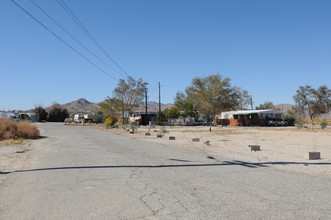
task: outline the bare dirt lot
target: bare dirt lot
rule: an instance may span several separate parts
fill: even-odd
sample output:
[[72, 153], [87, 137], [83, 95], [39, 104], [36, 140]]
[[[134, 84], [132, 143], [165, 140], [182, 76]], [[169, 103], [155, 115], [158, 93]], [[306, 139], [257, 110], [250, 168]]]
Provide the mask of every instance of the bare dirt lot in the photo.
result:
[[[132, 134], [123, 128], [103, 130], [117, 134], [173, 146], [192, 149], [215, 155], [223, 156], [242, 161], [271, 165], [278, 168], [307, 173], [313, 175], [331, 177], [331, 131], [330, 127], [323, 130], [319, 129], [310, 130], [304, 129], [298, 129], [294, 127], [279, 127], [275, 128], [271, 127], [212, 127], [211, 133], [208, 127], [203, 126], [197, 127], [188, 127], [157, 127], [149, 129], [146, 127], [140, 127]], [[309, 160], [307, 157], [308, 152], [321, 152], [321, 159], [317, 160]], [[261, 151], [251, 151], [248, 145], [260, 145]], [[200, 142], [193, 142], [192, 138], [199, 138]], [[157, 134], [163, 134], [163, 138], [157, 138]], [[170, 135], [176, 138], [174, 140], [169, 140]], [[150, 132], [149, 136], [144, 134]], [[209, 140], [209, 145], [205, 143]], [[165, 129], [165, 133], [161, 131]]]
[[[27, 154], [25, 154], [31, 150], [30, 145], [31, 141], [25, 140], [27, 141], [16, 141], [8, 140], [6, 141], [0, 141], [0, 172], [8, 170], [8, 169], [13, 170], [20, 168], [23, 164], [27, 156]], [[1, 177], [0, 175], [0, 179], [1, 181]]]

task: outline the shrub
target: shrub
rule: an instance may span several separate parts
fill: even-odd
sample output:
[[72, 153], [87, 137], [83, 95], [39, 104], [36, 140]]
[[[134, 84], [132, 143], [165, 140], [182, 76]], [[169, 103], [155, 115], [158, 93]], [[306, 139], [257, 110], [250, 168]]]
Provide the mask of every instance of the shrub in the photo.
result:
[[23, 121], [18, 123], [18, 127], [16, 132], [16, 136], [19, 138], [28, 139], [34, 139], [39, 137], [40, 135], [39, 131], [36, 126], [26, 121]]
[[31, 123], [24, 121], [20, 122], [16, 122], [5, 119], [1, 119], [0, 122], [0, 140], [13, 139], [17, 139], [21, 138], [28, 139], [34, 139], [39, 137], [40, 135], [39, 131], [36, 126], [31, 124]]
[[303, 122], [303, 120], [302, 119], [298, 119], [297, 121], [296, 119], [296, 125], [298, 129], [300, 129], [304, 127]]
[[326, 128], [328, 124], [325, 118], [320, 124], [321, 128], [324, 129]]
[[3, 140], [15, 138], [15, 136], [17, 129], [17, 123], [6, 119], [1, 119], [0, 122], [0, 140]]
[[117, 121], [117, 118], [115, 117], [107, 117], [104, 122], [105, 125], [107, 129], [114, 125]]
[[284, 120], [289, 123], [287, 124], [290, 126], [294, 126], [296, 120], [295, 117], [289, 115], [285, 115]]

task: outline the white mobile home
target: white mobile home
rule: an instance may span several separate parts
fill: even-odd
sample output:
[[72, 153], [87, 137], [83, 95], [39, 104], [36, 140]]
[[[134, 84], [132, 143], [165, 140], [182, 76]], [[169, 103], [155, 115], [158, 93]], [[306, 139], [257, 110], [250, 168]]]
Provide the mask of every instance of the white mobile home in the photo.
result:
[[283, 112], [271, 109], [266, 109], [268, 110], [241, 110], [235, 111], [223, 112], [219, 115], [216, 115], [216, 124], [221, 125], [227, 124], [228, 125], [240, 126], [261, 125], [265, 125], [266, 121], [273, 118], [282, 119], [284, 118], [284, 114]]

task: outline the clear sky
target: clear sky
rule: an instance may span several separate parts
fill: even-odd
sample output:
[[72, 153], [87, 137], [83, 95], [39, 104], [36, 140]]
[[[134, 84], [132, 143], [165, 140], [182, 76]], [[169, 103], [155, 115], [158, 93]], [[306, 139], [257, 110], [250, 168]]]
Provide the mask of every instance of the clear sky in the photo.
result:
[[[321, 85], [331, 86], [331, 0], [165, 0], [63, 0], [80, 21], [108, 54], [129, 74], [135, 78], [142, 78], [149, 83], [149, 100], [158, 101], [158, 81], [162, 84], [161, 93], [162, 103], [173, 103], [173, 99], [177, 91], [184, 91], [194, 77], [202, 77], [218, 73], [231, 79], [232, 85], [248, 90], [253, 97], [254, 107], [266, 101], [271, 101], [275, 104], [286, 103], [293, 103], [293, 96], [298, 86], [309, 84], [316, 88]], [[92, 102], [99, 102], [110, 96], [117, 84], [116, 80], [126, 77], [84, 33], [61, 6], [57, 0], [33, 0], [38, 5], [86, 47], [113, 68], [99, 61], [65, 33], [29, 0], [14, 0], [61, 38], [104, 71], [100, 71], [58, 39], [25, 13], [9, 0], [0, 0], [0, 73], [1, 79], [0, 110], [17, 109], [25, 110], [40, 105], [47, 107], [55, 102], [63, 104], [83, 97]]]

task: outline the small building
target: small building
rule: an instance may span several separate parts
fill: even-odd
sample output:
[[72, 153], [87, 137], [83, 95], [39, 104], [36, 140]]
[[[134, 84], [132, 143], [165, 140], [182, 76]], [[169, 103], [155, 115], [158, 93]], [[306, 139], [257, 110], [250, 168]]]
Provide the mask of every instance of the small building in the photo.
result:
[[271, 109], [266, 109], [268, 110], [240, 110], [236, 111], [222, 112], [221, 115], [217, 115], [215, 116], [215, 120], [217, 125], [223, 125], [242, 126], [264, 126], [269, 119], [273, 119], [275, 118], [280, 119], [284, 119], [284, 113], [281, 111], [279, 111]]
[[150, 121], [153, 123], [155, 123], [157, 118], [158, 112], [156, 111], [148, 111], [146, 116], [146, 112], [134, 112], [130, 115], [129, 119], [129, 123], [135, 122], [135, 121], [139, 123], [139, 125], [148, 125]]

